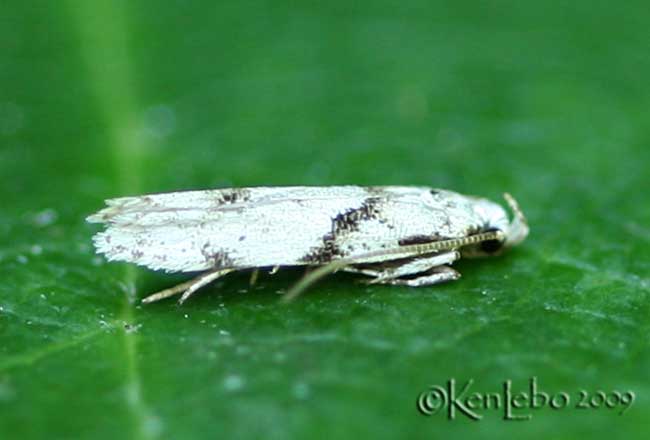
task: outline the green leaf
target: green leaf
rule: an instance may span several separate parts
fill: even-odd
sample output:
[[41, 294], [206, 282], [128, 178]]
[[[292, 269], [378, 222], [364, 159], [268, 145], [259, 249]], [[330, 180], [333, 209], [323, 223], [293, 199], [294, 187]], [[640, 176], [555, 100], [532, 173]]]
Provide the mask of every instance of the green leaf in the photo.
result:
[[[234, 2], [108, 1], [33, 4], [9, 0], [0, 18], [0, 274], [0, 438], [398, 438], [429, 438], [445, 436], [555, 438], [647, 437], [650, 301], [649, 108], [648, 8], [644, 1], [621, 4], [533, 2], [323, 2], [316, 4]], [[329, 185], [341, 183], [427, 185], [500, 199], [504, 190], [515, 194], [531, 223], [531, 237], [520, 247], [502, 258], [460, 262], [461, 281], [417, 289], [359, 284], [358, 277], [336, 273], [287, 306], [279, 296], [300, 279], [302, 271], [287, 269], [249, 286], [246, 273], [225, 277], [178, 308], [172, 300], [142, 307], [136, 299], [185, 279], [102, 260], [94, 254], [89, 237], [97, 230], [83, 221], [109, 197], [195, 188], [293, 184]], [[416, 397], [431, 386], [473, 380], [470, 392], [499, 393], [509, 379], [515, 392], [526, 391], [533, 376], [544, 393], [567, 392], [572, 401], [567, 409], [520, 409], [531, 421], [504, 421], [502, 409], [481, 410], [478, 424], [461, 415], [451, 422], [442, 412], [425, 418], [416, 410]], [[581, 389], [590, 394], [634, 391], [637, 399], [627, 411], [604, 408], [575, 409]]]

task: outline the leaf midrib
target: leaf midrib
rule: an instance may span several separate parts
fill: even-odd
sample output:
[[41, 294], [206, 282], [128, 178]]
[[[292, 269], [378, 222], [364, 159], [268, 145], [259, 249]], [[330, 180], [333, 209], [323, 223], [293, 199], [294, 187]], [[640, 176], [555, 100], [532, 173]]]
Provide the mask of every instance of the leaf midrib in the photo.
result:
[[[110, 147], [111, 158], [116, 179], [116, 187], [123, 193], [139, 193], [140, 168], [147, 150], [146, 139], [139, 135], [140, 119], [132, 72], [134, 68], [127, 43], [129, 39], [128, 8], [121, 8], [113, 2], [79, 2], [69, 1], [68, 6], [73, 26], [79, 33], [80, 53], [90, 86], [95, 95], [97, 106], [107, 128], [107, 143]], [[146, 439], [157, 437], [157, 430], [150, 429], [150, 422], [154, 416], [142, 393], [142, 381], [138, 364], [137, 349], [137, 332], [122, 331], [123, 350], [126, 378], [124, 397], [134, 423], [133, 434], [135, 438]], [[126, 286], [119, 320], [132, 325], [136, 316], [134, 310], [136, 275], [134, 268], [127, 267], [121, 276]]]

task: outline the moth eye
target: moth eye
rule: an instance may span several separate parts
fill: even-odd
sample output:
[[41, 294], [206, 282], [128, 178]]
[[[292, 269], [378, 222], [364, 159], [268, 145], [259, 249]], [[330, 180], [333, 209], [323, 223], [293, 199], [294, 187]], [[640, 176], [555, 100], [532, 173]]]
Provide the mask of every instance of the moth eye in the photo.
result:
[[[493, 254], [499, 251], [502, 247], [505, 242], [498, 240], [488, 240], [481, 242], [479, 246], [482, 252], [489, 254]], [[486, 232], [493, 231], [497, 231], [497, 228], [491, 228], [485, 231]]]
[[487, 254], [492, 254], [498, 252], [501, 248], [503, 246], [503, 242], [502, 242], [498, 240], [489, 240], [481, 242], [480, 247], [481, 251], [485, 252]]

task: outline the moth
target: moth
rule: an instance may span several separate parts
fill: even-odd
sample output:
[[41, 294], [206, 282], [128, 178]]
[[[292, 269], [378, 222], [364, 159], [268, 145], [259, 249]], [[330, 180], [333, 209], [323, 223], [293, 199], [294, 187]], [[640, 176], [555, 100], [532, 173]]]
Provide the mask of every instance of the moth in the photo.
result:
[[508, 194], [504, 196], [513, 213], [512, 221], [500, 205], [483, 198], [463, 195], [448, 190], [405, 186], [329, 186], [325, 187], [294, 186], [290, 187], [255, 187], [176, 192], [109, 199], [105, 208], [87, 218], [88, 222], [105, 224], [105, 230], [94, 235], [93, 241], [98, 253], [104, 254], [109, 261], [122, 261], [168, 272], [200, 272], [194, 279], [146, 297], [143, 302], [148, 303], [179, 294], [181, 304], [200, 288], [229, 273], [249, 269], [273, 268], [272, 272], [283, 266], [320, 266], [285, 296], [290, 299], [321, 276], [340, 270], [367, 276], [369, 283], [411, 286], [426, 286], [459, 279], [460, 274], [450, 266], [459, 258], [497, 255], [523, 241], [530, 232], [526, 219], [514, 198]]

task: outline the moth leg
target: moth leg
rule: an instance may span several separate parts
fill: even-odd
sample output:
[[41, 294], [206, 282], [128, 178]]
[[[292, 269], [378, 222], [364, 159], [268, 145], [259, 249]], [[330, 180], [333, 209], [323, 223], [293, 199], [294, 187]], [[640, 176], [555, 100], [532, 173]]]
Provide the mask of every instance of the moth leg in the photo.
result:
[[251, 273], [251, 278], [250, 276], [249, 284], [250, 286], [254, 286], [256, 284], [259, 274], [259, 269], [254, 269]]
[[[351, 267], [361, 272], [366, 269], [354, 267], [356, 265], [360, 265], [364, 266], [368, 264], [362, 256], [355, 259], [346, 259], [334, 260], [318, 268], [305, 276], [297, 283], [283, 296], [282, 301], [287, 303], [293, 300], [311, 285], [328, 274]], [[456, 251], [449, 251], [451, 252], [440, 253], [427, 257], [422, 257], [405, 262], [396, 267], [406, 266], [409, 270], [398, 275], [395, 275], [396, 268], [379, 269], [380, 278], [377, 282], [387, 281], [383, 284], [389, 284], [393, 280], [395, 276], [403, 276], [407, 274], [415, 274], [426, 271], [442, 264], [448, 264], [459, 258], [460, 254]], [[387, 259], [385, 262], [379, 261], [375, 264], [381, 268], [383, 263], [391, 263], [395, 264], [396, 261]], [[428, 264], [420, 264], [422, 259]], [[377, 277], [374, 273], [369, 275]], [[415, 263], [415, 268], [411, 265]]]
[[425, 274], [416, 278], [410, 279], [389, 279], [377, 282], [380, 284], [403, 285], [413, 287], [427, 286], [460, 279], [460, 273], [448, 266], [439, 266], [432, 269]]
[[187, 300], [195, 291], [222, 276], [235, 270], [233, 269], [223, 269], [219, 270], [216, 270], [196, 279], [194, 284], [193, 284], [184, 292], [179, 300], [179, 304], [181, 304]]
[[371, 277], [378, 277], [384, 272], [380, 270], [369, 269], [356, 267], [352, 266], [348, 266], [343, 268], [340, 270], [346, 272], [350, 273], [359, 274], [365, 275]]
[[381, 283], [388, 280], [392, 280], [397, 278], [426, 272], [437, 267], [452, 263], [460, 258], [460, 254], [457, 250], [431, 256], [414, 259], [394, 268], [387, 269], [383, 271], [373, 279], [369, 281], [370, 284]]
[[142, 303], [148, 304], [178, 294], [182, 292], [183, 294], [179, 301], [181, 304], [198, 289], [226, 274], [235, 270], [233, 269], [220, 269], [202, 274], [195, 278], [167, 289], [158, 292], [148, 296], [142, 300]]

